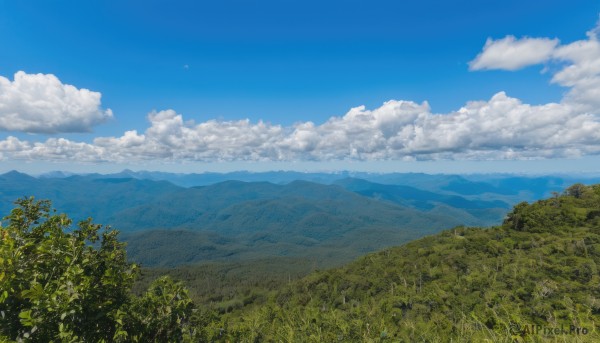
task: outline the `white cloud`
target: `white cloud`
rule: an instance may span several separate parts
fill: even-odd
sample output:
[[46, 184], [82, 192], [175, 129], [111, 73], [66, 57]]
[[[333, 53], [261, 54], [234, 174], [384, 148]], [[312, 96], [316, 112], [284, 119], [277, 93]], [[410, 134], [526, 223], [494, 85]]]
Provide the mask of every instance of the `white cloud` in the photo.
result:
[[553, 76], [552, 81], [553, 82], [570, 89], [564, 100], [570, 104], [580, 106], [582, 111], [594, 111], [599, 114], [600, 102], [600, 43], [594, 33], [590, 32], [587, 40], [577, 41], [567, 45], [561, 46], [556, 48], [553, 54], [554, 59], [561, 62], [566, 63], [565, 67]]
[[553, 75], [552, 82], [569, 89], [562, 102], [578, 108], [579, 112], [592, 112], [598, 114], [600, 107], [600, 43], [598, 39], [598, 33], [600, 29], [600, 25], [587, 33], [587, 39], [577, 41], [564, 45], [560, 45], [557, 39], [539, 38], [525, 38], [517, 39], [512, 35], [496, 41], [489, 39], [481, 52], [470, 64], [471, 70], [494, 69], [515, 70], [527, 66], [544, 62], [553, 62], [557, 64], [559, 70]]
[[[471, 101], [457, 111], [441, 114], [433, 113], [427, 102], [420, 103], [392, 100], [373, 110], [361, 106], [350, 109], [345, 115], [332, 117], [323, 123], [299, 122], [289, 127], [263, 122], [210, 120], [198, 123], [186, 120], [173, 110], [148, 113], [149, 126], [144, 132], [128, 131], [119, 137], [97, 137], [90, 143], [76, 142], [60, 138], [49, 139], [44, 142], [32, 142], [11, 137], [0, 141], [0, 158], [30, 160], [106, 162], [120, 162], [251, 161], [307, 161], [462, 160], [503, 160], [572, 157], [600, 154], [600, 44], [594, 31], [589, 31], [587, 39], [560, 46], [557, 40], [528, 38], [517, 40], [513, 37], [497, 41], [488, 41], [482, 52], [471, 65], [472, 69], [488, 69], [492, 68], [515, 69], [529, 64], [548, 61], [558, 63], [552, 82], [570, 89], [560, 102], [537, 105], [527, 104], [500, 91], [487, 101]], [[503, 45], [511, 52], [505, 54], [507, 61], [493, 60], [492, 55]], [[537, 55], [530, 52], [539, 45]]]
[[147, 115], [151, 125], [144, 134], [139, 134], [135, 131], [129, 131], [120, 137], [104, 137], [95, 139], [94, 144], [105, 149], [116, 160], [120, 160], [124, 157], [135, 157], [142, 160], [160, 159], [169, 161], [192, 160], [228, 161], [233, 160], [276, 160], [280, 159], [277, 143], [282, 139], [283, 127], [262, 122], [252, 124], [249, 120], [231, 121], [220, 121], [212, 120], [197, 124], [193, 122], [184, 122], [183, 117], [172, 110], [158, 111]]
[[172, 110], [153, 112], [148, 115], [150, 126], [143, 134], [128, 130], [122, 137], [98, 137], [92, 144], [75, 142], [64, 139], [50, 139], [42, 143], [33, 143], [10, 137], [0, 143], [0, 154], [18, 159], [102, 162], [162, 161], [167, 162], [198, 161], [283, 161], [375, 160], [496, 159], [521, 159], [578, 156], [600, 153], [600, 122], [595, 115], [577, 112], [577, 107], [566, 104], [553, 103], [536, 106], [525, 104], [500, 92], [487, 101], [470, 102], [457, 111], [445, 114], [432, 114], [427, 103], [419, 104], [407, 101], [390, 101], [375, 110], [368, 110], [363, 107], [352, 108], [345, 116], [331, 118], [320, 126], [310, 122], [298, 123], [290, 127], [283, 127], [262, 122], [252, 123], [248, 120], [232, 121], [207, 121], [198, 124], [184, 121], [181, 115]]
[[84, 142], [75, 142], [62, 138], [51, 138], [43, 142], [36, 142], [22, 141], [15, 137], [10, 136], [0, 142], [0, 153], [6, 158], [21, 160], [64, 161], [91, 162], [107, 162], [111, 160], [104, 158], [105, 151], [101, 148]]
[[587, 39], [577, 41], [564, 45], [560, 45], [558, 39], [540, 38], [525, 38], [517, 39], [512, 35], [496, 41], [489, 39], [485, 45], [482, 52], [470, 63], [470, 70], [493, 69], [515, 70], [527, 66], [544, 62], [552, 62], [557, 64], [558, 70], [552, 77], [551, 82], [570, 89], [560, 103], [567, 104], [580, 112], [600, 114], [600, 42], [598, 38], [600, 24], [587, 33]]
[[90, 131], [92, 127], [112, 117], [111, 109], [103, 110], [100, 106], [102, 94], [85, 89], [78, 89], [72, 85], [64, 84], [55, 76], [51, 74], [27, 74], [19, 70], [14, 76], [14, 82], [0, 75], [0, 130], [33, 133], [86, 132]]
[[482, 52], [472, 61], [469, 64], [471, 70], [500, 69], [514, 71], [529, 66], [541, 63], [549, 59], [552, 55], [554, 49], [559, 43], [558, 39], [538, 38], [527, 38], [517, 39], [513, 36], [508, 36], [502, 39], [494, 40], [488, 38]]

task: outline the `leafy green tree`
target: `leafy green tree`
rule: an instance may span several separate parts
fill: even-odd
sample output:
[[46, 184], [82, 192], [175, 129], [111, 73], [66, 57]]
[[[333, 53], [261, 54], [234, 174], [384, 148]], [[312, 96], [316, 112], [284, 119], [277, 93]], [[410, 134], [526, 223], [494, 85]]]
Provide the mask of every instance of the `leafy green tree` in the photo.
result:
[[[132, 337], [135, 340], [141, 342], [155, 342], [182, 341], [186, 333], [193, 336], [195, 332], [193, 325], [189, 325], [193, 310], [193, 304], [188, 295], [188, 291], [180, 282], [175, 282], [166, 275], [154, 281], [150, 286], [147, 292], [140, 297], [133, 300], [128, 311], [129, 316], [123, 319], [124, 326], [129, 332], [134, 333]], [[189, 330], [184, 333], [184, 327]]]
[[4, 219], [7, 226], [0, 226], [0, 340], [25, 340], [35, 342], [48, 342], [53, 341], [68, 342], [180, 341], [184, 339], [187, 322], [192, 313], [193, 306], [183, 286], [166, 278], [157, 280], [151, 287], [147, 294], [139, 298], [132, 296], [131, 288], [138, 273], [138, 266], [127, 262], [124, 247], [117, 239], [118, 232], [92, 223], [91, 219], [82, 221], [73, 229], [72, 220], [63, 214], [55, 214], [49, 201], [39, 201], [29, 198], [16, 201], [17, 207]]

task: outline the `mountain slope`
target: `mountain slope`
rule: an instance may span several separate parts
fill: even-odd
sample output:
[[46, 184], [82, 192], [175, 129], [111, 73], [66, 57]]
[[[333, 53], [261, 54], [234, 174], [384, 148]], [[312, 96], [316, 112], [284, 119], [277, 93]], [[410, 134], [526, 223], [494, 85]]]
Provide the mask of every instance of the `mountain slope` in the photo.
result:
[[367, 341], [371, 340], [414, 341], [492, 341], [499, 342], [556, 340], [560, 341], [597, 342], [600, 338], [596, 326], [600, 319], [600, 186], [573, 185], [561, 196], [530, 204], [522, 203], [515, 207], [503, 225], [489, 229], [471, 228], [456, 228], [397, 247], [366, 256], [344, 267], [313, 274], [279, 291], [265, 304], [226, 316], [212, 327], [228, 327], [227, 332], [215, 340], [239, 339], [255, 339], [267, 341], [284, 337], [289, 341]]
[[[349, 261], [366, 252], [401, 243], [459, 224], [458, 220], [439, 214], [431, 214], [367, 198], [345, 190], [338, 186], [328, 186], [301, 181], [284, 185], [236, 182], [221, 183], [167, 196], [161, 200], [135, 207], [116, 213], [114, 221], [118, 221], [121, 227], [132, 229], [137, 227], [158, 228], [171, 224], [173, 228], [192, 230], [197, 233], [188, 232], [190, 239], [179, 239], [164, 232], [144, 231], [124, 237], [128, 244], [129, 255], [132, 260], [149, 265], [176, 265], [175, 254], [165, 250], [161, 254], [157, 249], [152, 256], [144, 251], [144, 245], [162, 245], [167, 242], [189, 256], [183, 262], [188, 263], [224, 259], [248, 259], [278, 256], [311, 256], [317, 258], [320, 265], [332, 266]], [[212, 245], [212, 253], [198, 250], [196, 244], [208, 233], [228, 240], [228, 246]]]
[[432, 192], [404, 185], [392, 185], [376, 183], [361, 179], [351, 178], [345, 178], [334, 183], [341, 186], [346, 189], [367, 197], [390, 202], [426, 211], [436, 210], [432, 213], [443, 213], [446, 211], [453, 214], [451, 216], [461, 221], [462, 224], [469, 225], [492, 225], [500, 222], [510, 206], [507, 202], [498, 200], [492, 200], [470, 199], [457, 195]]
[[[267, 182], [228, 181], [206, 186], [183, 188], [164, 181], [127, 178], [125, 174], [106, 177], [97, 174], [50, 178], [33, 178], [27, 175], [14, 172], [0, 176], [0, 203], [9, 211], [15, 199], [23, 196], [50, 199], [58, 211], [68, 213], [77, 221], [91, 217], [97, 222], [106, 223], [126, 234], [130, 260], [149, 265], [172, 265], [227, 259], [251, 259], [277, 256], [316, 257], [320, 265], [331, 266], [346, 262], [364, 253], [417, 238], [461, 223], [460, 219], [444, 215], [443, 211], [432, 213], [366, 197], [336, 185], [327, 185], [306, 181], [296, 181], [281, 185]], [[179, 230], [172, 235], [164, 230]], [[223, 239], [229, 244], [217, 244]]]
[[[340, 178], [335, 185], [298, 180], [284, 184], [261, 182], [226, 181], [210, 185], [186, 188], [168, 182], [147, 179], [173, 175], [124, 171], [114, 175], [71, 175], [55, 173], [42, 178], [35, 178], [16, 172], [0, 175], [0, 210], [6, 214], [13, 206], [12, 202], [18, 197], [27, 196], [52, 200], [58, 211], [69, 213], [76, 221], [91, 217], [97, 222], [106, 223], [128, 234], [125, 238], [129, 244], [130, 258], [145, 265], [174, 265], [227, 259], [244, 260], [271, 257], [314, 257], [319, 266], [332, 267], [351, 260], [362, 254], [398, 244], [460, 224], [477, 225], [500, 222], [507, 210], [506, 203], [513, 203], [518, 196], [531, 191], [514, 191], [510, 187], [527, 187], [526, 177], [502, 183], [507, 177], [482, 178], [472, 182], [463, 177], [448, 175], [403, 174], [377, 175], [365, 173], [315, 174], [291, 173], [287, 172], [211, 174], [215, 178], [229, 177], [282, 180], [293, 177], [312, 178], [331, 183]], [[470, 187], [474, 184], [487, 183], [481, 180], [491, 180], [488, 186], [480, 185], [485, 192], [494, 192], [506, 185], [513, 195], [491, 193], [464, 195], [441, 189], [453, 184]], [[348, 177], [357, 175], [391, 181], [428, 185], [432, 190], [425, 190], [405, 185], [389, 185]], [[542, 178], [532, 184], [540, 190], [559, 184], [561, 179]], [[184, 235], [169, 235], [168, 230], [186, 231]], [[144, 245], [154, 246], [150, 255]], [[208, 176], [203, 174], [193, 174], [197, 177]]]
[[0, 175], [0, 211], [7, 214], [13, 206], [13, 202], [18, 198], [33, 196], [39, 199], [51, 199], [57, 211], [68, 213], [76, 220], [82, 220], [90, 217], [99, 222], [117, 224], [109, 220], [115, 212], [152, 201], [162, 194], [177, 192], [183, 189], [165, 181], [158, 181], [140, 180], [128, 178], [103, 178], [77, 175], [64, 178], [55, 178], [39, 179], [17, 172], [13, 172]]

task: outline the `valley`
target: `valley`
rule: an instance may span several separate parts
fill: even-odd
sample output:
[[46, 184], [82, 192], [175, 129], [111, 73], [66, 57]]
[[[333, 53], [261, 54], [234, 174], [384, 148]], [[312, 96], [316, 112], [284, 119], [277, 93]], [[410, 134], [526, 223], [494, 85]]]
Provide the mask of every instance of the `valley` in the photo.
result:
[[457, 175], [340, 173], [300, 173], [296, 172], [176, 174], [124, 170], [115, 174], [73, 174], [54, 172], [34, 177], [14, 171], [0, 175], [0, 211], [8, 214], [16, 198], [33, 196], [37, 199], [50, 199], [57, 211], [67, 213], [77, 221], [91, 217], [97, 223], [107, 223], [121, 232], [121, 239], [126, 240], [129, 259], [146, 267], [174, 267], [179, 265], [214, 262], [234, 262], [283, 257], [311, 259], [311, 265], [324, 268], [342, 265], [362, 255], [460, 225], [483, 226], [500, 224], [511, 206], [521, 201], [533, 201], [561, 190], [573, 182], [591, 183], [599, 179], [583, 175], [579, 177], [492, 175], [461, 176]]
[[[392, 177], [379, 175], [370, 180], [347, 176], [324, 183], [302, 180], [279, 183], [233, 180], [200, 186], [182, 187], [165, 180], [150, 180], [119, 175], [74, 175], [62, 177], [33, 177], [13, 171], [0, 176], [2, 200], [25, 192], [38, 198], [51, 197], [58, 212], [74, 211], [76, 220], [95, 215], [121, 229], [119, 239], [126, 243], [128, 261], [142, 265], [141, 272], [132, 284], [132, 295], [144, 299], [165, 275], [179, 281], [196, 312], [185, 324], [196, 341], [406, 341], [439, 341], [441, 336], [462, 342], [488, 340], [500, 342], [547, 340], [555, 328], [576, 328], [561, 331], [560, 341], [594, 342], [599, 338], [596, 325], [600, 311], [600, 294], [597, 289], [600, 242], [599, 222], [600, 186], [577, 183], [557, 191], [572, 180], [592, 183], [594, 178], [564, 179], [552, 176], [523, 179], [516, 178], [475, 180], [437, 175], [409, 175], [415, 186], [389, 183]], [[546, 198], [529, 202], [513, 200], [522, 195]], [[540, 333], [532, 330], [537, 327], [549, 329]], [[473, 186], [486, 191], [476, 194]], [[461, 220], [474, 222], [462, 226]]]

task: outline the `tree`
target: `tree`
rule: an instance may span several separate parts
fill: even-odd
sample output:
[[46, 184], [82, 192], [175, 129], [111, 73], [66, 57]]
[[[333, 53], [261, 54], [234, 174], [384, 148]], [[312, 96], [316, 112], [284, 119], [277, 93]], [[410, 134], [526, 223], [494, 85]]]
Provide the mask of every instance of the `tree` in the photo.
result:
[[[130, 291], [138, 272], [138, 266], [127, 262], [123, 243], [117, 240], [118, 231], [92, 223], [91, 219], [82, 221], [73, 229], [71, 220], [64, 214], [56, 214], [48, 200], [37, 201], [30, 198], [16, 200], [17, 207], [4, 219], [9, 225], [0, 228], [0, 339], [27, 340], [35, 342], [62, 341], [89, 341], [93, 342], [124, 341], [152, 341], [149, 336], [158, 339], [181, 340], [185, 319], [191, 316], [193, 306], [183, 286], [168, 279], [157, 281], [150, 289], [162, 293], [162, 298], [143, 297], [135, 298]], [[166, 316], [155, 320], [156, 327], [144, 327], [141, 315], [130, 312], [140, 308], [139, 304], [144, 304], [146, 313], [156, 313], [166, 306], [173, 305], [174, 318]], [[159, 330], [160, 334], [151, 331]]]
[[565, 194], [569, 196], [572, 196], [578, 199], [582, 198], [587, 194], [591, 192], [589, 188], [584, 185], [580, 183], [576, 183], [569, 187], [565, 190]]
[[133, 340], [141, 342], [157, 342], [182, 341], [187, 336], [197, 336], [201, 333], [192, 325], [190, 321], [193, 310], [193, 304], [188, 295], [187, 289], [180, 282], [175, 282], [168, 277], [163, 276], [152, 283], [146, 293], [140, 297], [133, 300], [130, 307], [127, 317], [123, 319], [125, 331], [130, 333]]

